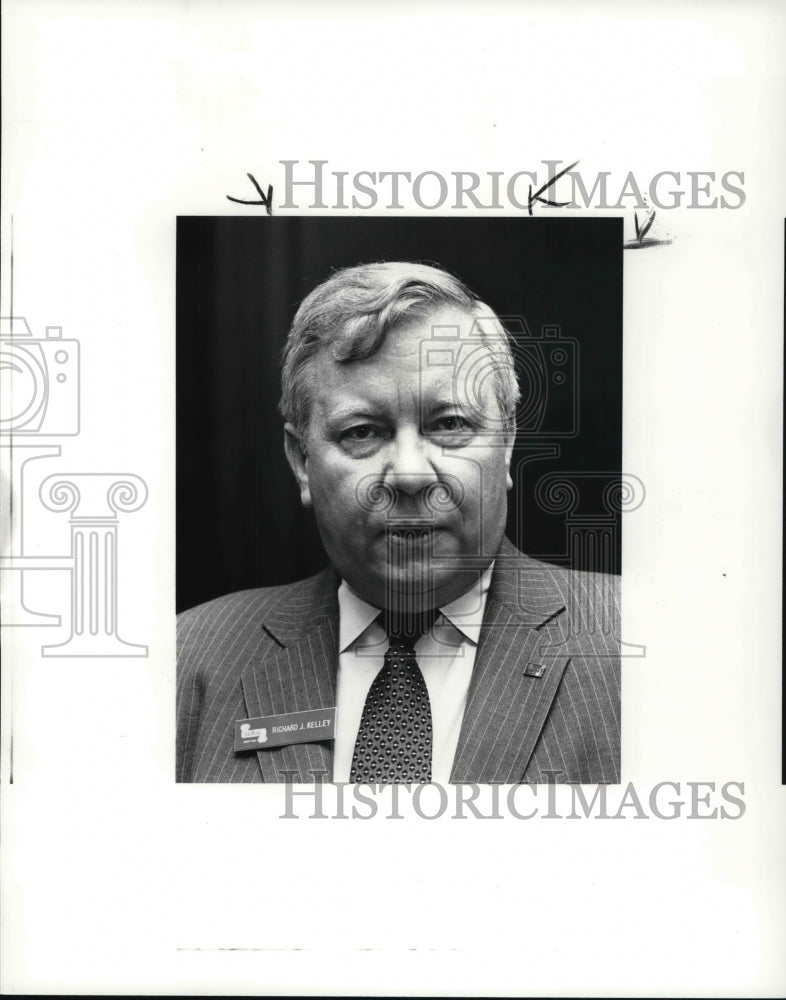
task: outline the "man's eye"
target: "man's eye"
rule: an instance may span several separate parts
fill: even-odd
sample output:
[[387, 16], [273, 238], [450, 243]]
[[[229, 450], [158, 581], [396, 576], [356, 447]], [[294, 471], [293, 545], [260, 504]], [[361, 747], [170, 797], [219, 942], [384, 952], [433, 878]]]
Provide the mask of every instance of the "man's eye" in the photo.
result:
[[434, 424], [435, 430], [448, 432], [463, 431], [469, 428], [469, 424], [463, 417], [452, 415], [441, 418]]
[[445, 447], [460, 447], [470, 442], [475, 433], [472, 423], [460, 415], [450, 414], [433, 421], [429, 428], [429, 435], [435, 443]]
[[344, 438], [351, 441], [367, 441], [377, 436], [378, 432], [372, 425], [359, 425], [349, 428], [343, 434]]

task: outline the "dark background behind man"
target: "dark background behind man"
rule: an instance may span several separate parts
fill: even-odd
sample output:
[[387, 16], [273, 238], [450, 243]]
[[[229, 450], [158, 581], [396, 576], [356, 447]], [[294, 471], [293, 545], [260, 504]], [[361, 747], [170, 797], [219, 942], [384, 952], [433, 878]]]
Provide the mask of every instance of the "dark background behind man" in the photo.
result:
[[[514, 486], [509, 503], [507, 534], [524, 552], [573, 568], [619, 571], [620, 535], [615, 521], [610, 553], [601, 566], [585, 551], [568, 552], [565, 513], [546, 510], [536, 498], [536, 484], [548, 473], [592, 473], [581, 481], [578, 512], [594, 518], [608, 516], [600, 500], [603, 488], [618, 479], [621, 462], [622, 357], [622, 222], [618, 219], [537, 218], [511, 219], [293, 217], [241, 218], [194, 217], [177, 219], [177, 610], [241, 589], [287, 583], [313, 574], [327, 563], [312, 513], [303, 509], [282, 448], [283, 423], [277, 409], [280, 392], [279, 354], [298, 304], [311, 289], [338, 268], [375, 260], [417, 260], [436, 263], [459, 276], [503, 318], [522, 317], [534, 343], [557, 332], [567, 342], [563, 383], [553, 381], [554, 370], [531, 368], [532, 354], [523, 349], [516, 356], [522, 392], [542, 378], [542, 399], [530, 425], [520, 429], [513, 458]], [[516, 340], [525, 346], [529, 339], [521, 328]]]

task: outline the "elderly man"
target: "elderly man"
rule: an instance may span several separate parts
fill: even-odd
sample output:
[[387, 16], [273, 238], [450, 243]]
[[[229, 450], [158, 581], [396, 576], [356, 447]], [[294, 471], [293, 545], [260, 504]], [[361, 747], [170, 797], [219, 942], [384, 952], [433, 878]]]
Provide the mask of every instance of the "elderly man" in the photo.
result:
[[366, 782], [609, 782], [619, 780], [619, 649], [614, 588], [609, 578], [555, 568], [522, 555], [504, 536], [518, 393], [510, 342], [497, 317], [457, 279], [435, 267], [409, 263], [379, 263], [341, 270], [310, 293], [295, 316], [284, 351], [281, 409], [285, 420], [285, 448], [304, 506], [312, 507], [331, 566], [316, 577], [298, 583], [229, 595], [186, 612], [179, 619], [177, 780], [201, 782], [361, 781]]

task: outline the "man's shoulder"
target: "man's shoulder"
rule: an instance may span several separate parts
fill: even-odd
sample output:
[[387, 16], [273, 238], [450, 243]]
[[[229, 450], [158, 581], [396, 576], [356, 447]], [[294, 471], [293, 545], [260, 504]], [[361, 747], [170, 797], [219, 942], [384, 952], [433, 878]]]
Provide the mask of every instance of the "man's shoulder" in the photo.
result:
[[592, 628], [597, 618], [618, 619], [620, 580], [617, 575], [594, 571], [578, 570], [539, 559], [521, 552], [506, 539], [501, 548], [495, 565], [494, 594], [496, 599], [515, 611], [530, 613], [539, 609], [546, 617], [566, 610], [574, 630], [584, 627]]
[[523, 555], [525, 573], [531, 573], [534, 578], [547, 578], [553, 587], [561, 594], [567, 597], [583, 592], [599, 589], [605, 593], [619, 591], [620, 579], [619, 575], [593, 570], [579, 570]]
[[505, 538], [496, 559], [497, 574], [502, 576], [508, 585], [514, 580], [530, 582], [535, 586], [552, 587], [559, 592], [565, 594], [596, 584], [619, 586], [619, 575], [598, 571], [577, 570], [568, 566], [544, 560], [521, 552], [509, 539]]
[[329, 568], [314, 576], [288, 584], [239, 591], [218, 597], [182, 612], [177, 617], [178, 643], [181, 648], [190, 642], [198, 642], [201, 646], [207, 641], [225, 636], [232, 636], [234, 640], [245, 634], [257, 634], [265, 628], [270, 633], [289, 636], [305, 630], [314, 619], [331, 613], [335, 605], [337, 582], [334, 572]]

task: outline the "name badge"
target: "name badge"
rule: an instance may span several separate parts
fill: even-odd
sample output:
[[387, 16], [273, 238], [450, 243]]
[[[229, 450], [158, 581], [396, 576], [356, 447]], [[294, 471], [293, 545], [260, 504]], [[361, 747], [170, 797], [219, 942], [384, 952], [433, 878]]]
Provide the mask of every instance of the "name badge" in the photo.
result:
[[336, 708], [332, 707], [236, 721], [234, 747], [235, 751], [274, 749], [281, 746], [299, 743], [330, 740], [335, 738], [335, 722]]

